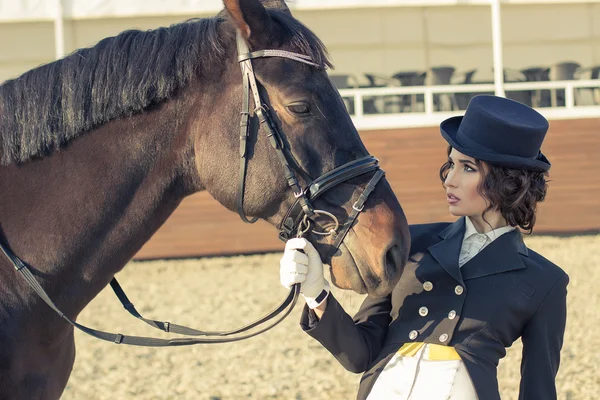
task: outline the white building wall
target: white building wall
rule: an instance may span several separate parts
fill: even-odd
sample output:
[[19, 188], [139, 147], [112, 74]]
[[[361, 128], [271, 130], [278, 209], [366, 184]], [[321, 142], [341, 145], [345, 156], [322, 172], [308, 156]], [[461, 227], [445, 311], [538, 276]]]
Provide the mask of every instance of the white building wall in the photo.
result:
[[28, 23], [4, 23], [0, 24], [0, 82], [11, 77], [14, 77], [41, 64], [53, 60], [54, 56], [54, 28], [52, 22], [30, 22]]
[[[489, 5], [462, 5], [460, 6], [360, 8], [323, 10], [295, 10], [294, 14], [318, 34], [328, 47], [336, 68], [335, 73], [349, 73], [358, 75], [364, 83], [363, 73], [390, 75], [401, 70], [425, 70], [428, 66], [451, 65], [460, 71], [476, 68], [489, 72], [491, 78], [492, 54], [491, 19]], [[585, 66], [600, 64], [600, 3], [576, 3], [572, 4], [503, 4], [502, 19], [505, 66], [518, 69], [531, 66], [544, 66], [560, 61], [576, 61]], [[16, 76], [29, 69], [54, 59], [54, 35], [52, 22], [0, 23], [0, 81]], [[188, 18], [208, 15], [87, 19], [65, 20], [65, 48], [68, 53], [78, 48], [88, 46], [107, 36], [111, 36], [129, 28], [150, 29], [182, 21]]]
[[504, 59], [505, 65], [520, 68], [538, 65], [546, 65], [561, 61], [575, 61], [585, 65], [600, 64], [600, 4], [558, 4], [550, 6], [534, 6], [530, 5], [508, 6], [503, 7], [502, 14], [503, 37], [504, 43]]
[[[461, 71], [476, 69], [492, 78], [492, 51], [491, 18], [489, 6], [474, 6], [470, 5], [427, 8], [409, 8], [321, 11], [317, 13], [304, 12], [297, 13], [300, 19], [316, 31], [328, 46], [336, 67], [335, 73], [360, 75], [366, 72], [389, 75], [402, 70], [424, 70], [431, 66], [450, 65]], [[585, 66], [600, 64], [600, 4], [502, 5], [502, 26], [504, 61], [505, 67], [519, 69], [535, 66], [547, 66], [562, 61], [575, 61]], [[358, 26], [363, 28], [364, 32], [359, 31]]]

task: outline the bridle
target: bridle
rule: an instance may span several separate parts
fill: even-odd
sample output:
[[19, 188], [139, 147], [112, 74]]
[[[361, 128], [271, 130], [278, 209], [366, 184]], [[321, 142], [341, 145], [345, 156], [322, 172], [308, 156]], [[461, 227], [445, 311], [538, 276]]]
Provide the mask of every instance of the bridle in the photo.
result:
[[[247, 219], [243, 206], [248, 147], [250, 110], [249, 97], [254, 99], [255, 113], [267, 131], [267, 136], [281, 163], [287, 183], [293, 192], [296, 200], [288, 210], [279, 227], [279, 239], [286, 241], [295, 235], [303, 236], [310, 232], [317, 235], [328, 236], [335, 236], [333, 247], [335, 252], [364, 206], [364, 203], [384, 173], [379, 167], [377, 158], [369, 155], [344, 164], [322, 175], [311, 182], [306, 188], [302, 188], [296, 176], [294, 169], [303, 175], [308, 176], [299, 166], [287, 145], [282, 134], [273, 120], [269, 108], [261, 99], [251, 61], [253, 59], [265, 57], [276, 57], [287, 58], [319, 68], [322, 67], [312, 61], [309, 56], [281, 50], [263, 50], [250, 52], [247, 43], [237, 31], [238, 61], [241, 67], [243, 80], [243, 98], [240, 128], [240, 158], [239, 185], [237, 199], [237, 210], [240, 217], [245, 223], [255, 223], [259, 218]], [[376, 172], [355, 204], [347, 222], [341, 228], [337, 218], [332, 213], [314, 208], [312, 202], [323, 193], [346, 181], [372, 171]], [[327, 231], [317, 231], [312, 218], [319, 215], [330, 218], [334, 223], [334, 228]]]
[[[238, 30], [236, 38], [238, 51], [238, 61], [241, 68], [243, 80], [243, 96], [240, 129], [240, 162], [237, 210], [242, 220], [247, 223], [255, 223], [258, 218], [247, 219], [243, 208], [250, 122], [250, 107], [249, 96], [253, 98], [255, 107], [254, 112], [267, 130], [267, 136], [282, 165], [288, 186], [292, 189], [295, 199], [279, 226], [279, 238], [284, 241], [296, 236], [300, 237], [311, 233], [324, 236], [334, 236], [331, 255], [336, 252], [361, 211], [368, 197], [384, 174], [378, 164], [378, 160], [371, 155], [351, 161], [328, 172], [315, 179], [304, 188], [300, 185], [294, 170], [308, 177], [308, 174], [299, 167], [271, 116], [268, 106], [262, 103], [251, 61], [253, 59], [265, 57], [277, 57], [290, 59], [319, 68], [322, 67], [313, 62], [309, 56], [282, 50], [263, 50], [251, 52]], [[55, 311], [70, 324], [84, 332], [99, 339], [120, 344], [155, 347], [180, 346], [198, 344], [235, 342], [255, 336], [274, 327], [289, 315], [296, 303], [300, 289], [300, 284], [294, 285], [286, 299], [273, 311], [256, 321], [241, 328], [229, 331], [202, 331], [168, 322], [145, 319], [134, 307], [114, 277], [110, 283], [113, 290], [127, 311], [152, 327], [168, 332], [192, 336], [204, 336], [205, 338], [192, 337], [165, 339], [124, 335], [100, 331], [79, 324], [68, 317], [55, 305], [37, 281], [25, 263], [0, 242], [0, 249], [37, 294]], [[315, 209], [311, 203], [325, 192], [351, 179], [373, 171], [375, 173], [354, 204], [346, 222], [341, 226], [336, 216], [327, 211]], [[314, 217], [323, 216], [331, 219], [335, 226], [327, 230], [317, 230]], [[246, 332], [280, 315], [267, 326], [250, 333]]]

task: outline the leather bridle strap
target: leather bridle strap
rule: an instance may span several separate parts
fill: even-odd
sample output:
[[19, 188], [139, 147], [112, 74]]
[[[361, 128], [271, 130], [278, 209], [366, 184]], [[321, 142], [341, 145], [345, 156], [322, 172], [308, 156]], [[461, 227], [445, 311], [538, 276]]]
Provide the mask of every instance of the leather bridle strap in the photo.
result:
[[[380, 170], [378, 160], [374, 157], [369, 155], [347, 163], [340, 166], [322, 175], [309, 184], [305, 192], [308, 199], [313, 201], [325, 192], [342, 183], [359, 176], [373, 171]], [[297, 228], [304, 215], [303, 210], [298, 200], [296, 200], [293, 205], [289, 208], [279, 227], [280, 232], [279, 237], [283, 242], [295, 236]]]
[[[286, 58], [319, 68], [322, 68], [319, 64], [312, 62], [311, 57], [306, 55], [291, 52], [282, 50], [262, 50], [251, 52], [247, 52], [248, 48], [242, 49], [247, 51], [239, 51], [240, 49], [238, 46], [238, 62], [241, 62], [252, 59], [266, 57], [277, 57]], [[239, 41], [244, 39], [238, 38], [238, 42]]]
[[375, 157], [370, 155], [351, 161], [336, 168], [320, 176], [308, 185], [307, 194], [311, 200], [318, 197], [323, 193], [344, 182], [369, 172], [380, 169], [378, 161]]
[[346, 222], [338, 233], [332, 245], [332, 251], [330, 257], [333, 256], [343, 241], [345, 237], [355, 222], [360, 212], [362, 212], [365, 203], [369, 196], [376, 186], [379, 181], [385, 174], [384, 170], [379, 169], [371, 179], [357, 200], [352, 207], [352, 211]]
[[245, 183], [247, 163], [248, 143], [250, 124], [249, 91], [250, 81], [249, 76], [242, 67], [243, 90], [241, 118], [240, 123], [240, 165], [238, 181], [238, 186], [237, 209], [239, 215], [244, 222], [252, 224], [258, 220], [258, 217], [248, 219], [245, 214], [243, 207], [243, 202], [245, 187]]
[[236, 35], [238, 58], [243, 78], [243, 92], [240, 131], [240, 161], [237, 206], [238, 213], [243, 221], [249, 223], [255, 223], [257, 218], [248, 219], [245, 215], [243, 203], [247, 165], [250, 109], [249, 98], [251, 94], [254, 101], [254, 113], [258, 116], [261, 123], [265, 125], [268, 132], [267, 136], [271, 145], [274, 149], [283, 168], [286, 181], [296, 196], [304, 212], [311, 217], [314, 213], [313, 208], [304, 194], [293, 170], [290, 165], [293, 158], [288, 150], [282, 137], [274, 123], [267, 105], [262, 103], [251, 60], [262, 57], [276, 57], [287, 58], [313, 66], [319, 67], [319, 65], [312, 62], [309, 56], [282, 50], [259, 50], [251, 53], [245, 40], [238, 29]]
[[[237, 330], [222, 332], [201, 331], [171, 323], [144, 319], [127, 298], [114, 277], [111, 282], [111, 286], [128, 311], [135, 316], [152, 326], [165, 332], [178, 333], [194, 336], [228, 336], [244, 332], [270, 319], [285, 310], [279, 318], [266, 327], [251, 333], [233, 337], [211, 338], [201, 338], [191, 337], [171, 339], [166, 339], [138, 336], [132, 336], [102, 331], [87, 327], [76, 322], [64, 314], [52, 301], [23, 261], [11, 252], [4, 244], [0, 242], [0, 249], [31, 287], [47, 305], [51, 307], [60, 317], [76, 328], [98, 339], [119, 344], [152, 347], [183, 346], [187, 345], [217, 343], [225, 343], [243, 340], [260, 334], [270, 329], [287, 317], [294, 307], [299, 294], [299, 285], [294, 287], [281, 305], [266, 316], [255, 322]], [[291, 306], [286, 310], [287, 305]]]
[[[169, 333], [181, 334], [195, 336], [230, 336], [245, 332], [271, 319], [286, 309], [289, 303], [293, 298], [294, 291], [292, 290], [286, 299], [274, 310], [260, 319], [245, 326], [231, 331], [204, 331], [191, 328], [164, 321], [158, 321], [144, 318], [135, 308], [135, 306], [131, 303], [115, 278], [113, 278], [110, 283], [111, 287], [125, 308], [130, 314], [151, 326]], [[256, 333], [248, 337], [254, 336]], [[271, 329], [271, 327], [264, 330]]]

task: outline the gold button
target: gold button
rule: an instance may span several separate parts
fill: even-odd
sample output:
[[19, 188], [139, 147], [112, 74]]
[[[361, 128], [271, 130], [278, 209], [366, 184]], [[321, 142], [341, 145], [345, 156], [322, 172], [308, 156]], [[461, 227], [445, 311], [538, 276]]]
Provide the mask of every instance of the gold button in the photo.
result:
[[457, 295], [461, 295], [462, 294], [464, 290], [462, 286], [458, 285], [455, 288], [455, 292]]
[[439, 341], [442, 342], [446, 342], [448, 339], [448, 335], [446, 334], [442, 334], [441, 336], [440, 334]]
[[451, 320], [453, 320], [456, 316], [456, 312], [455, 310], [451, 310], [448, 314], [448, 318]]
[[424, 317], [425, 316], [428, 314], [428, 308], [426, 307], [420, 307], [419, 310], [419, 315]]
[[433, 289], [433, 285], [432, 282], [428, 281], [427, 281], [423, 283], [423, 289], [426, 291], [431, 291]]
[[409, 334], [410, 341], [411, 340], [415, 340], [417, 338], [418, 334], [419, 333], [415, 330], [412, 330]]

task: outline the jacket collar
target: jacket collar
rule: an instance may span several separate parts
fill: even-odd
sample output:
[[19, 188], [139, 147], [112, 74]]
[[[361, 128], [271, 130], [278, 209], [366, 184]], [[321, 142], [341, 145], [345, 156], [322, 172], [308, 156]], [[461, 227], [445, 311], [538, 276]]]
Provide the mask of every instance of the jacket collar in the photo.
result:
[[465, 222], [464, 217], [450, 225], [438, 234], [442, 240], [428, 248], [429, 251], [435, 260], [458, 282], [463, 283], [463, 279], [461, 273], [458, 263], [459, 256], [465, 229]]
[[495, 240], [459, 269], [458, 261], [465, 230], [465, 217], [462, 217], [439, 233], [441, 241], [429, 247], [429, 251], [434, 258], [456, 281], [463, 283], [463, 280], [472, 279], [513, 270], [525, 268], [521, 255], [527, 256], [528, 252], [519, 229], [504, 234]]

